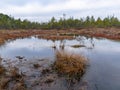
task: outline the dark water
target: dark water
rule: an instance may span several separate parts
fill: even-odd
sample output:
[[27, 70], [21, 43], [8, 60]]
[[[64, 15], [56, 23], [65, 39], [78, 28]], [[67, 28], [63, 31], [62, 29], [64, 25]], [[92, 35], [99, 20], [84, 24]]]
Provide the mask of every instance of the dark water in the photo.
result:
[[[89, 63], [90, 65], [87, 70], [87, 71], [82, 80], [82, 82], [86, 82], [87, 88], [89, 90], [120, 90], [120, 41], [115, 41], [106, 39], [102, 39], [90, 38], [80, 37], [74, 40], [54, 41], [56, 42], [54, 42], [50, 40], [40, 39], [34, 37], [30, 37], [32, 38], [19, 39], [12, 41], [10, 41], [1, 46], [0, 47], [0, 56], [3, 58], [11, 59], [11, 60], [16, 58], [16, 56], [23, 56], [28, 59], [35, 58], [49, 58], [53, 59], [55, 50], [51, 47], [54, 45], [55, 45], [60, 49], [64, 49], [59, 47], [60, 44], [64, 44], [65, 46], [64, 50], [72, 53], [76, 53], [85, 55], [89, 59]], [[87, 47], [75, 48], [71, 47], [71, 45], [77, 45], [79, 44], [83, 44]], [[78, 87], [77, 85], [76, 88]]]

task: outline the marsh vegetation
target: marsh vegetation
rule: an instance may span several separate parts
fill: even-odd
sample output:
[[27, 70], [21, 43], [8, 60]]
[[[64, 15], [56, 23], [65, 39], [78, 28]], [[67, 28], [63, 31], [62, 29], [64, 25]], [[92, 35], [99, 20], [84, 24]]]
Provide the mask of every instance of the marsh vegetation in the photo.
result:
[[[20, 73], [18, 68], [14, 67], [7, 67], [3, 66], [0, 62], [0, 90], [27, 90], [27, 89], [25, 84], [23, 75]], [[2, 59], [1, 60], [2, 62]]]
[[[70, 55], [69, 53], [60, 51], [56, 51], [55, 56], [55, 62], [51, 64], [48, 65], [48, 67], [44, 67], [37, 63], [33, 63], [33, 68], [36, 70], [38, 69], [38, 72], [42, 74], [41, 75], [40, 78], [38, 75], [37, 78], [30, 83], [34, 82], [33, 83], [31, 86], [27, 86], [30, 85], [26, 83], [27, 81], [28, 80], [24, 78], [29, 78], [31, 77], [24, 74], [16, 67], [10, 67], [11, 65], [8, 67], [3, 66], [5, 65], [0, 64], [0, 90], [32, 90], [36, 88], [32, 88], [32, 86], [36, 86], [35, 82], [38, 85], [43, 84], [45, 85], [50, 84], [56, 81], [57, 80], [63, 80], [60, 78], [63, 78], [68, 83], [70, 83], [70, 85], [74, 84], [80, 81], [81, 76], [82, 77], [86, 70], [87, 63], [87, 59], [85, 57], [75, 54]], [[41, 89], [47, 87], [45, 86], [41, 88], [40, 86], [39, 86]], [[68, 88], [71, 88], [71, 86], [66, 87]], [[35, 71], [31, 71], [34, 73]], [[34, 76], [33, 79], [35, 78]], [[69, 90], [71, 89], [67, 89]], [[1, 60], [2, 62], [2, 59]]]
[[[80, 19], [68, 18], [69, 19], [62, 18], [59, 20], [57, 20], [53, 17], [49, 22], [43, 23], [31, 22], [27, 20], [14, 19], [14, 18], [7, 16], [9, 15], [0, 14], [0, 54], [0, 90], [58, 90], [120, 90], [120, 77], [119, 79], [120, 73], [120, 56], [119, 58], [120, 48], [119, 49], [120, 43], [119, 41], [120, 37], [120, 30], [119, 32], [120, 23], [119, 19], [113, 16], [109, 17], [103, 19], [99, 18], [95, 20], [93, 16], [89, 17], [89, 16], [84, 19]], [[115, 40], [108, 40], [113, 39]]]
[[74, 80], [78, 80], [79, 81], [82, 76], [85, 72], [87, 65], [87, 60], [84, 56], [70, 53], [62, 51], [58, 51], [54, 54], [56, 54], [56, 58], [55, 56], [56, 59], [53, 65], [53, 69], [61, 76], [65, 76], [69, 79], [73, 81]]
[[[1, 88], [6, 90], [20, 90], [15, 88], [17, 88], [31, 90], [37, 90], [41, 89], [45, 90], [49, 90], [54, 88], [56, 90], [68, 90], [76, 90], [80, 89], [91, 90], [96, 90], [96, 88], [103, 89], [101, 90], [111, 89], [104, 84], [103, 86], [103, 83], [107, 83], [114, 88], [114, 89], [119, 88], [119, 79], [116, 80], [116, 75], [120, 75], [119, 68], [119, 43], [118, 41], [114, 41], [102, 38], [92, 38], [94, 37], [88, 38], [89, 37], [79, 36], [73, 37], [73, 39], [56, 39], [58, 40], [43, 39], [39, 37], [35, 36], [31, 36], [33, 37], [14, 39], [10, 39], [0, 46], [0, 54], [2, 58], [0, 58], [1, 62], [0, 67], [0, 78]], [[86, 47], [73, 47], [71, 46], [76, 46], [83, 45]], [[52, 46], [54, 46], [57, 48], [52, 48]], [[113, 79], [109, 79], [113, 77], [115, 78]], [[100, 80], [104, 79], [104, 81]]]

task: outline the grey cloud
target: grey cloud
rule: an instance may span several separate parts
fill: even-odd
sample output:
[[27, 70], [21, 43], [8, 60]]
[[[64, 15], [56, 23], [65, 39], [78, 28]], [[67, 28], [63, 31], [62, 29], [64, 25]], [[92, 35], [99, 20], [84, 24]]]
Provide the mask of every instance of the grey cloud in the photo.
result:
[[16, 18], [28, 19], [32, 21], [46, 21], [50, 19], [53, 16], [57, 17], [58, 19], [63, 16], [62, 15], [63, 13], [67, 14], [67, 18], [68, 17], [72, 16], [76, 18], [89, 16], [94, 15], [96, 17], [104, 17], [110, 15], [114, 15], [120, 18], [120, 0], [102, 0], [1, 0], [0, 7], [0, 12], [3, 13], [13, 16]]

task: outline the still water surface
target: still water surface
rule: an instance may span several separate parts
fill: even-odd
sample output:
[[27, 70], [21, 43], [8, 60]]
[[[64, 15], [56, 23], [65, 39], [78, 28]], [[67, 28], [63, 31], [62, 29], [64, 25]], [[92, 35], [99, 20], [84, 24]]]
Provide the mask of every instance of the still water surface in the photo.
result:
[[[30, 38], [21, 39], [17, 39], [13, 41], [9, 41], [5, 43], [6, 44], [0, 46], [0, 56], [5, 59], [10, 59], [12, 60], [16, 58], [16, 56], [22, 56], [26, 58], [26, 59], [43, 58], [54, 59], [54, 55], [55, 49], [52, 48], [53, 45], [56, 45], [58, 49], [64, 49], [59, 47], [60, 44], [64, 44], [65, 46], [64, 50], [72, 53], [76, 53], [85, 55], [89, 60], [89, 65], [90, 65], [87, 70], [87, 71], [83, 77], [82, 81], [88, 82], [87, 83], [88, 90], [120, 90], [120, 41], [116, 41], [100, 38], [99, 39], [95, 38], [78, 37], [77, 39], [71, 40], [67, 40], [59, 41], [59, 40], [54, 42], [51, 40], [39, 39], [34, 37], [30, 37]], [[87, 47], [76, 48], [70, 47], [73, 45], [77, 45], [79, 44], [83, 44]], [[76, 87], [77, 89], [77, 86]]]

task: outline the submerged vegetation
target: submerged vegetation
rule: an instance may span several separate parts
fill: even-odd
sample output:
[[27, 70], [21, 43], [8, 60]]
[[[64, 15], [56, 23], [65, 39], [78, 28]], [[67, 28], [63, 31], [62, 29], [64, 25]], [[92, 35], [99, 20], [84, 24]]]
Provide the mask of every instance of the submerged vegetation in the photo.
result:
[[76, 48], [85, 47], [85, 45], [73, 45], [70, 47]]
[[58, 74], [63, 76], [67, 76], [67, 78], [71, 79], [69, 80], [74, 80], [74, 79], [79, 81], [82, 76], [85, 72], [87, 64], [87, 59], [83, 56], [76, 54], [72, 54], [65, 52], [61, 51], [57, 51], [56, 54], [56, 60], [54, 64], [53, 65], [54, 70], [57, 71]]
[[13, 17], [6, 15], [5, 15], [1, 13], [0, 16], [0, 29], [72, 29], [70, 28], [74, 29], [89, 28], [103, 28], [114, 27], [119, 28], [120, 26], [120, 21], [117, 17], [111, 16], [107, 17], [103, 19], [102, 20], [99, 16], [96, 20], [93, 16], [89, 17], [91, 16], [87, 16], [86, 18], [75, 19], [72, 17], [71, 17], [67, 19], [66, 19], [64, 15], [59, 20], [54, 17], [52, 17], [50, 21], [46, 22], [40, 22], [42, 23], [36, 22], [31, 22], [27, 20], [15, 19]]
[[0, 90], [27, 90], [24, 80], [23, 75], [19, 73], [19, 70], [15, 67], [11, 67], [8, 69], [5, 68], [1, 63], [2, 59], [0, 59]]
[[[10, 65], [9, 67], [9, 65], [5, 67], [4, 65], [0, 63], [0, 90], [33, 90], [37, 87], [41, 88], [40, 89], [44, 88], [48, 87], [46, 86], [52, 83], [53, 84], [58, 80], [62, 81], [65, 80], [67, 84], [76, 84], [81, 78], [85, 72], [86, 70], [87, 63], [87, 59], [83, 56], [82, 56], [61, 51], [56, 51], [55, 56], [55, 62], [49, 65], [47, 66], [49, 67], [45, 67], [41, 64], [32, 62], [33, 67], [32, 72], [30, 75], [27, 75], [27, 73], [22, 73], [18, 68], [14, 66], [14, 67]], [[32, 73], [35, 73], [36, 71], [37, 69], [40, 74], [41, 72], [41, 75], [36, 77], [31, 77]], [[27, 82], [28, 78], [30, 81], [31, 82]], [[42, 62], [44, 61], [40, 61], [38, 62]], [[2, 59], [1, 60], [2, 62]]]
[[[64, 40], [67, 39], [71, 40], [72, 39], [76, 39], [77, 36], [82, 35], [86, 35], [87, 37], [91, 37], [91, 41], [93, 38], [93, 36], [99, 37], [103, 37], [115, 39], [120, 39], [120, 30], [119, 32], [120, 24], [120, 20], [117, 18], [113, 16], [102, 19], [99, 16], [96, 20], [92, 15], [91, 17], [87, 16], [86, 18], [75, 19], [71, 17], [67, 19], [64, 18], [66, 17], [61, 18], [58, 20], [53, 17], [49, 22], [41, 23], [35, 22], [31, 22], [27, 20], [15, 19], [12, 17], [7, 15], [1, 14], [0, 15], [0, 44], [6, 43], [4, 42], [6, 41], [13, 40], [19, 38], [23, 38], [27, 37], [34, 36], [38, 38], [41, 38], [49, 40], [49, 39], [53, 41], [55, 45], [51, 48], [54, 48], [55, 52], [55, 62], [51, 65], [49, 65], [53, 67], [43, 67], [46, 65], [42, 65], [41, 62], [45, 60], [36, 61], [38, 62], [36, 63], [32, 63], [32, 65], [27, 64], [32, 67], [35, 69], [30, 70], [32, 73], [30, 77], [30, 75], [28, 76], [19, 71], [19, 69], [15, 67], [6, 67], [1, 64], [2, 58], [0, 58], [0, 90], [27, 90], [27, 89], [29, 85], [29, 90], [33, 90], [36, 88], [31, 89], [33, 84], [33, 86], [37, 86], [42, 90], [42, 84], [44, 89], [45, 85], [51, 83], [55, 82], [55, 80], [61, 79], [61, 77], [68, 81], [69, 82], [79, 81], [86, 71], [87, 65], [87, 58], [81, 55], [76, 54], [72, 54], [64, 51], [65, 44]], [[72, 45], [71, 47], [75, 48], [86, 47], [85, 45], [80, 43], [81, 44]], [[60, 42], [59, 49], [62, 51], [57, 51], [57, 47], [55, 43], [56, 40], [60, 40]], [[16, 56], [16, 58], [20, 61], [26, 57]], [[77, 41], [81, 42], [82, 41], [79, 37]], [[94, 44], [91, 45], [94, 47]], [[36, 73], [37, 74], [39, 75], [37, 77]], [[27, 68], [31, 69], [31, 67]], [[31, 81], [27, 80], [30, 79]], [[108, 28], [107, 30], [105, 29]], [[115, 30], [113, 29], [116, 28]], [[56, 30], [51, 30], [54, 29]], [[45, 63], [44, 61], [43, 64]]]

